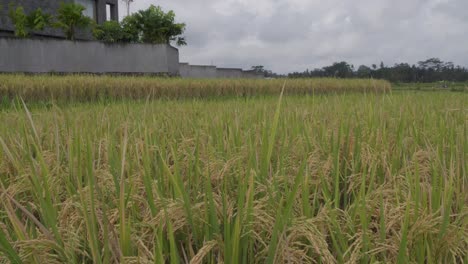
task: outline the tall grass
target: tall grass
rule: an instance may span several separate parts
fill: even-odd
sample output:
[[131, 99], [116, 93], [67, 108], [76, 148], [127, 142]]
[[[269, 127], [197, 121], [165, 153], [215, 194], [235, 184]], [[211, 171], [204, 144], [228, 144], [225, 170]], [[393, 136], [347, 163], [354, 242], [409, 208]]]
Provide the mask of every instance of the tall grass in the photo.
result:
[[[207, 98], [217, 98], [221, 96], [232, 97], [239, 97], [273, 95], [280, 95], [283, 80], [218, 79], [209, 80], [156, 78], [150, 77], [120, 77], [98, 76], [37, 76], [15, 75], [0, 75], [0, 99], [5, 104], [16, 98], [20, 97], [27, 102], [92, 102], [111, 101], [129, 99], [149, 99]], [[380, 93], [389, 92], [391, 88], [389, 82], [377, 80], [350, 80], [328, 79], [305, 79], [301, 80], [289, 80], [284, 94], [295, 94], [299, 95], [328, 93], [328, 94], [356, 92], [367, 93]]]
[[401, 93], [389, 95], [359, 94], [294, 96], [254, 98], [234, 98], [222, 101], [205, 100], [122, 102], [109, 105], [99, 104], [60, 108], [56, 106], [32, 111], [20, 103], [11, 111], [0, 114], [0, 263], [341, 263], [468, 263], [468, 185], [467, 95], [444, 93]]

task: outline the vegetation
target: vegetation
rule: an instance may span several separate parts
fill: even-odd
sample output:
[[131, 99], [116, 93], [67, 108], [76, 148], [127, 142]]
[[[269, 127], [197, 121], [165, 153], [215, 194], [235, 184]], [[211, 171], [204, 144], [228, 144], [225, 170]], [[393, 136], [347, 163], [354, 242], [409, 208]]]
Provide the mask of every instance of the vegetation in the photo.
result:
[[[30, 110], [20, 101], [0, 114], [0, 237], [0, 263], [315, 263], [468, 263], [468, 221], [467, 188], [468, 148], [466, 114], [467, 94], [408, 92], [398, 92], [393, 94], [353, 93], [330, 95], [317, 94], [219, 99], [125, 101], [112, 103], [92, 103], [63, 107], [55, 106]], [[12, 85], [25, 90], [37, 89], [37, 95], [56, 91], [43, 88], [45, 83], [54, 83], [54, 90], [63, 87], [75, 98], [88, 85], [97, 90], [113, 86], [120, 92], [124, 79], [80, 77], [23, 77], [23, 83], [9, 76], [1, 81], [3, 91]], [[290, 92], [293, 86], [338, 82], [345, 88], [356, 81], [318, 80], [287, 81], [285, 91]], [[134, 92], [135, 88], [169, 81], [146, 78], [129, 78], [124, 87]], [[276, 91], [282, 87], [280, 81], [256, 82], [258, 91]], [[212, 86], [211, 81], [187, 81], [193, 96], [203, 85]], [[233, 83], [216, 81], [221, 92]], [[180, 86], [183, 81], [175, 81], [170, 90]], [[250, 82], [238, 81], [247, 87]]]
[[95, 38], [101, 41], [108, 42], [146, 43], [155, 44], [169, 44], [173, 41], [179, 46], [187, 44], [184, 37], [182, 35], [185, 29], [185, 23], [175, 23], [175, 14], [172, 10], [166, 13], [159, 7], [152, 5], [146, 10], [142, 10], [125, 18], [122, 23], [114, 22], [105, 23], [97, 28], [95, 32]]
[[[175, 14], [172, 10], [166, 13], [159, 7], [152, 5], [146, 10], [142, 10], [134, 14], [128, 16], [120, 23], [116, 21], [107, 21], [100, 25], [96, 25], [91, 18], [84, 15], [83, 12], [86, 8], [82, 5], [71, 2], [72, 3], [61, 3], [56, 15], [53, 16], [43, 13], [41, 9], [37, 9], [29, 14], [24, 13], [24, 8], [20, 6], [10, 6], [9, 16], [15, 28], [15, 35], [24, 38], [29, 36], [31, 31], [41, 31], [50, 25], [63, 30], [66, 38], [70, 40], [75, 40], [77, 30], [81, 29], [83, 30], [88, 29], [92, 26], [94, 39], [108, 43], [135, 43], [168, 44], [174, 42], [179, 46], [187, 44], [185, 39], [182, 35], [185, 29], [185, 23], [175, 23]], [[134, 1], [127, 1], [129, 4]]]
[[124, 22], [120, 23], [116, 21], [107, 21], [100, 25], [98, 25], [94, 28], [93, 33], [94, 37], [98, 40], [107, 43], [135, 43], [139, 42], [138, 30], [132, 28], [128, 22], [128, 20], [124, 20]]
[[88, 27], [92, 24], [92, 19], [84, 15], [83, 12], [86, 8], [79, 4], [73, 3], [74, 2], [68, 3], [64, 3], [62, 2], [59, 7], [57, 16], [57, 20], [54, 24], [55, 27], [62, 29], [65, 35], [68, 40], [75, 40], [76, 34], [76, 29], [84, 29]]
[[[442, 81], [459, 82], [468, 82], [468, 69], [461, 66], [456, 66], [451, 62], [445, 62], [437, 58], [431, 58], [424, 61], [420, 61], [417, 65], [410, 65], [407, 63], [398, 63], [393, 66], [387, 66], [382, 62], [378, 68], [374, 63], [371, 67], [362, 65], [355, 69], [354, 66], [346, 62], [333, 63], [333, 65], [324, 67], [321, 69], [316, 69], [311, 71], [307, 70], [301, 73], [297, 72], [291, 73], [288, 76], [292, 78], [325, 77], [348, 78], [371, 78], [384, 79], [394, 83], [429, 83]], [[275, 74], [269, 72], [270, 76]]]
[[[78, 76], [36, 76], [14, 75], [0, 75], [0, 97], [5, 103], [20, 97], [27, 102], [89, 102], [110, 101], [130, 99], [151, 99], [164, 98], [169, 99], [188, 98], [243, 97], [273, 95], [280, 95], [282, 80], [233, 80], [208, 80], [143, 77]], [[285, 93], [302, 95], [313, 94], [357, 92], [362, 93], [381, 93], [390, 92], [391, 86], [387, 81], [367, 80], [359, 80], [315, 79], [289, 80]]]
[[47, 14], [44, 14], [40, 8], [35, 10], [29, 14], [26, 14], [23, 7], [19, 6], [15, 7], [12, 5], [10, 5], [9, 16], [14, 26], [15, 30], [15, 36], [25, 38], [29, 36], [31, 31], [41, 31], [50, 24], [51, 16]]

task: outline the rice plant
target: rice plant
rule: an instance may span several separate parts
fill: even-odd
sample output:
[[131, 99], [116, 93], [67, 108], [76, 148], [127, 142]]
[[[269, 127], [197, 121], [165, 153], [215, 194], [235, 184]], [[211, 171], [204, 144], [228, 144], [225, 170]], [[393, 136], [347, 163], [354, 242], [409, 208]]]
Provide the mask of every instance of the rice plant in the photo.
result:
[[[247, 97], [273, 95], [279, 96], [283, 82], [281, 79], [269, 80], [235, 79], [184, 79], [145, 77], [118, 77], [85, 75], [71, 76], [61, 76], [39, 75], [35, 76], [27, 75], [0, 75], [0, 100], [6, 103], [20, 97], [26, 102], [64, 103], [83, 102], [111, 102], [129, 99], [169, 99], [192, 98]], [[291, 95], [331, 94], [357, 92], [362, 93], [383, 93], [390, 92], [391, 86], [387, 81], [358, 79], [350, 80], [328, 79], [321, 79], [289, 80], [284, 94]]]
[[[260, 97], [237, 97], [213, 100], [209, 99], [121, 101], [110, 104], [86, 103], [69, 106], [52, 105], [30, 109], [27, 104], [17, 99], [12, 107], [0, 114], [0, 263], [468, 263], [468, 157], [468, 95], [439, 92], [399, 92], [391, 94], [361, 93], [290, 95], [290, 81], [281, 96], [282, 83], [275, 81], [264, 88], [279, 94]], [[77, 81], [72, 78], [30, 77], [39, 80], [52, 78], [57, 89], [71, 79], [74, 92], [81, 82], [98, 82], [99, 78], [79, 77]], [[35, 88], [41, 85], [26, 78], [23, 86], [32, 101]], [[125, 84], [155, 82], [129, 78]], [[331, 82], [335, 80], [315, 80], [309, 82]]]

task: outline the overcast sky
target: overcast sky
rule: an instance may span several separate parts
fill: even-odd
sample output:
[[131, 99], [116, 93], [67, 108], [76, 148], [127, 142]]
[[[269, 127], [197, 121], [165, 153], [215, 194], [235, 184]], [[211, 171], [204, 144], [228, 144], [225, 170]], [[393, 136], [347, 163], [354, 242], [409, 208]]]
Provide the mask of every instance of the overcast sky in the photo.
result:
[[[186, 34], [188, 45], [180, 48], [180, 60], [196, 64], [213, 64], [219, 66], [249, 68], [253, 65], [263, 65], [268, 69], [281, 73], [311, 69], [328, 65], [336, 61], [346, 61], [356, 66], [378, 64], [382, 61], [387, 65], [392, 65], [397, 62], [408, 62], [412, 64], [430, 57], [436, 57], [462, 65], [468, 65], [468, 0], [278, 0], [134, 0], [131, 11], [148, 8], [151, 4], [162, 6], [165, 11], [173, 10], [176, 14], [177, 21], [187, 23]], [[125, 15], [126, 9], [122, 3], [120, 10], [121, 15]]]

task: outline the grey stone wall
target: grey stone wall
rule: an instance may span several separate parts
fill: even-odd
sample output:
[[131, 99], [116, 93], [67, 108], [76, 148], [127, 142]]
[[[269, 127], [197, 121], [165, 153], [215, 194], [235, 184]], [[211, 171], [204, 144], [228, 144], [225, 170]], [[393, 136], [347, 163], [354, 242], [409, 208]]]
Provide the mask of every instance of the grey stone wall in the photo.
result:
[[228, 68], [217, 68], [217, 78], [242, 78], [242, 69]]
[[0, 38], [0, 72], [9, 73], [15, 72], [32, 73], [46, 73], [50, 72], [65, 73], [110, 73], [133, 74], [151, 74], [166, 73], [174, 76], [179, 74], [179, 57], [178, 50], [168, 45], [163, 44], [159, 45], [141, 44], [104, 44], [99, 42], [83, 41], [70, 41], [50, 39], [28, 39]]
[[168, 68], [168, 72], [172, 74], [170, 75], [179, 75], [180, 68], [179, 65], [179, 50], [176, 48], [169, 45], [163, 45], [166, 46], [166, 56]]
[[180, 70], [180, 76], [184, 78], [217, 78], [217, 70], [216, 66], [193, 65], [184, 64], [183, 63], [180, 67], [179, 72]]
[[215, 66], [193, 65], [186, 63], [179, 63], [179, 73], [182, 78], [222, 78], [227, 79], [231, 78], [258, 79], [263, 79], [264, 76], [253, 71], [243, 71], [242, 69], [230, 68], [218, 68]]
[[250, 70], [246, 70], [248, 71], [243, 71], [242, 74], [243, 78], [250, 79], [263, 79], [265, 78], [264, 74], [258, 73], [254, 71]]

